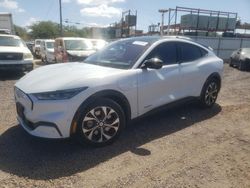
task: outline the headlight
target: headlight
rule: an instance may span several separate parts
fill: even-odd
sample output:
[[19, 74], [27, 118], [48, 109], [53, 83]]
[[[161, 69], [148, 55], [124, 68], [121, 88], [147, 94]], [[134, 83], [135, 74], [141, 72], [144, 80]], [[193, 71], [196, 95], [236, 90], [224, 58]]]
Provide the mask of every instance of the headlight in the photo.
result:
[[83, 87], [81, 88], [72, 89], [64, 90], [59, 90], [51, 92], [48, 92], [38, 93], [32, 94], [39, 100], [62, 100], [69, 99], [73, 97], [79, 93], [87, 89], [89, 87]]
[[24, 53], [24, 57], [23, 55], [24, 59], [33, 59], [33, 55], [30, 53]]

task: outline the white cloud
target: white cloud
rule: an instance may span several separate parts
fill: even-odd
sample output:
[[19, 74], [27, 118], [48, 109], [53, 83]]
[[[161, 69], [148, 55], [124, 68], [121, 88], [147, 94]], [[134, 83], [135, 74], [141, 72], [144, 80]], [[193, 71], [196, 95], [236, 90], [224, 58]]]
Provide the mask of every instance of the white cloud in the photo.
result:
[[30, 17], [24, 25], [27, 27], [32, 25], [34, 23], [39, 21], [35, 18], [33, 17], [32, 17]]
[[13, 0], [2, 0], [4, 1], [0, 1], [0, 7], [6, 8], [4, 9], [14, 10], [21, 13], [21, 12], [25, 12], [25, 11], [24, 9], [19, 7], [18, 2]]
[[25, 10], [21, 8], [18, 8], [17, 12], [18, 11], [20, 13], [25, 12]]
[[85, 25], [88, 27], [108, 27], [109, 25], [110, 24], [106, 24], [92, 23], [86, 23]]
[[80, 11], [82, 15], [86, 16], [97, 17], [105, 17], [110, 18], [114, 16], [118, 16], [121, 15], [122, 11], [122, 9], [109, 6], [105, 4], [102, 4], [102, 5], [94, 7], [84, 8], [80, 10], [82, 11]]
[[4, 0], [0, 2], [0, 7], [2, 7], [8, 9], [18, 9], [18, 3], [16, 1], [8, 0]]
[[109, 5], [109, 4], [121, 2], [125, 2], [125, 0], [77, 0], [78, 4], [93, 5]]

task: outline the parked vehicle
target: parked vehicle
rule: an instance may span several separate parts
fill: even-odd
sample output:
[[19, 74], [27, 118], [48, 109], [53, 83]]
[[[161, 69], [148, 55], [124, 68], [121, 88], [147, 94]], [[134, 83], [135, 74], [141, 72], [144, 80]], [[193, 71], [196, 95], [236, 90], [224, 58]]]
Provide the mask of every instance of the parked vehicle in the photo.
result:
[[29, 41], [25, 43], [27, 44], [26, 45], [31, 52], [32, 54], [33, 51], [34, 41]]
[[106, 44], [107, 46], [107, 42], [105, 40], [99, 39], [90, 39], [90, 40], [92, 43], [94, 49], [97, 50], [99, 50], [102, 49]]
[[15, 33], [14, 26], [12, 18], [12, 14], [10, 13], [0, 13], [0, 34], [12, 34], [14, 35]]
[[36, 39], [34, 43], [33, 49], [33, 53], [36, 58], [40, 58], [40, 46], [42, 39]]
[[91, 42], [89, 39], [82, 38], [64, 37], [63, 38], [59, 38], [55, 39], [54, 53], [55, 55], [55, 61], [60, 63], [65, 62], [71, 62], [82, 61], [88, 57], [90, 55], [95, 52], [95, 51]]
[[125, 126], [130, 120], [143, 115], [152, 110], [181, 99], [194, 98], [198, 99], [204, 107], [212, 107], [216, 101], [217, 97], [220, 90], [223, 67], [223, 61], [219, 58], [209, 49], [192, 41], [177, 37], [168, 37], [164, 38], [156, 37], [135, 37], [133, 38], [123, 39], [112, 43], [89, 57], [82, 63], [60, 64], [50, 65], [34, 70], [16, 83], [15, 88], [15, 95], [17, 107], [18, 119], [23, 128], [32, 135], [40, 137], [53, 138], [63, 138], [76, 136], [80, 142], [91, 144], [96, 146], [100, 146], [108, 144], [114, 141], [120, 134]]
[[42, 62], [46, 63], [50, 63], [54, 62], [55, 58], [54, 53], [54, 40], [48, 39], [47, 40], [43, 40], [41, 41], [40, 50], [41, 58]]
[[234, 66], [236, 66], [239, 70], [243, 71], [245, 70], [249, 70], [250, 68], [250, 48], [241, 48], [233, 52], [230, 58], [230, 60], [229, 65], [233, 67]]
[[0, 70], [14, 70], [23, 72], [26, 71], [31, 71], [33, 68], [33, 57], [30, 51], [27, 47], [25, 43], [17, 36], [13, 35], [8, 35], [0, 34]]

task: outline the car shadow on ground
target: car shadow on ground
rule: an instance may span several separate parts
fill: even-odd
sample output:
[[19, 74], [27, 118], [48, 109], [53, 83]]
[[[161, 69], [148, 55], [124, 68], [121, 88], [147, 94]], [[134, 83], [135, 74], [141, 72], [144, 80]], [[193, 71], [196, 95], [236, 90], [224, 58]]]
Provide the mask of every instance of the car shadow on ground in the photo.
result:
[[202, 109], [198, 107], [196, 103], [186, 103], [183, 105], [174, 107], [137, 120], [130, 124], [124, 131], [120, 138], [113, 144], [105, 147], [99, 148], [83, 147], [70, 139], [64, 140], [48, 140], [35, 138], [29, 135], [19, 126], [15, 126], [5, 131], [0, 137], [0, 170], [22, 177], [27, 177], [33, 179], [40, 180], [53, 179], [73, 175], [73, 174], [87, 170], [99, 164], [128, 151], [132, 152], [137, 155], [141, 155], [146, 156], [151, 154], [151, 151], [141, 148], [141, 146], [158, 138], [164, 137], [193, 125], [198, 122], [209, 119], [215, 116], [221, 111], [221, 107], [217, 104], [213, 107], [209, 109]]
[[24, 76], [24, 73], [15, 71], [0, 71], [0, 81], [14, 80], [18, 80], [19, 79], [23, 76]]

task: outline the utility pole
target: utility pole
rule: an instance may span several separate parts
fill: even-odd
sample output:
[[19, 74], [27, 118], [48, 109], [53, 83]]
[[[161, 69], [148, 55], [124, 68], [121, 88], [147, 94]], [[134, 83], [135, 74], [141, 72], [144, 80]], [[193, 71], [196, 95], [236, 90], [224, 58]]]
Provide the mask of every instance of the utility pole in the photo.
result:
[[63, 37], [63, 33], [62, 24], [62, 5], [61, 0], [59, 0], [59, 4], [60, 18], [60, 36]]
[[162, 14], [162, 20], [160, 32], [162, 37], [164, 34], [164, 14], [169, 11], [166, 9], [160, 9], [159, 12], [160, 13]]

